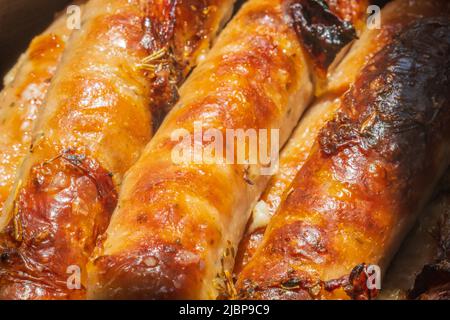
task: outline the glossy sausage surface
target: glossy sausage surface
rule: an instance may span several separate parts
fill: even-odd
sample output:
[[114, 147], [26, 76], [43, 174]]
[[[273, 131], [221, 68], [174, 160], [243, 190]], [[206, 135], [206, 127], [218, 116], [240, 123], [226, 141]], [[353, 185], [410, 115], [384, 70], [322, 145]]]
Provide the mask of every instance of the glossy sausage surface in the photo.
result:
[[[280, 158], [280, 168], [277, 174], [272, 177], [266, 189], [254, 209], [246, 234], [241, 242], [237, 257], [235, 272], [239, 273], [252, 257], [262, 240], [267, 225], [282, 201], [284, 194], [289, 191], [290, 185], [308, 157], [314, 143], [320, 130], [333, 116], [339, 106], [339, 98], [343, 92], [348, 90], [361, 70], [374, 55], [389, 43], [407, 25], [421, 17], [438, 14], [443, 3], [426, 1], [405, 1], [399, 0], [387, 5], [381, 12], [382, 22], [380, 29], [362, 28], [361, 35], [334, 70], [330, 71], [328, 78], [329, 79], [321, 96], [308, 110], [285, 147], [282, 151]], [[355, 19], [351, 21], [356, 25], [360, 25], [362, 21]], [[362, 11], [354, 7], [349, 7], [356, 12]]]
[[20, 170], [15, 189], [11, 194], [0, 220], [5, 229], [0, 244], [0, 297], [6, 299], [59, 299], [84, 297], [86, 278], [85, 265], [98, 237], [107, 227], [110, 216], [116, 205], [118, 189], [124, 174], [137, 159], [152, 135], [152, 114], [168, 108], [177, 98], [177, 87], [208, 48], [212, 39], [232, 9], [233, 1], [214, 0], [152, 1], [124, 0], [91, 0], [83, 10], [81, 29], [74, 32], [57, 73], [52, 82], [34, 132], [31, 149]]
[[443, 89], [449, 86], [450, 25], [447, 17], [424, 19], [407, 28], [385, 48], [376, 54], [361, 72], [350, 90], [343, 96], [339, 110], [335, 116], [321, 131], [306, 162], [298, 173], [277, 212], [270, 222], [261, 245], [239, 276], [237, 286], [239, 297], [249, 299], [302, 299], [371, 298], [377, 290], [369, 290], [366, 285], [368, 265], [377, 265], [384, 270], [407, 232], [428, 200], [437, 182], [448, 165], [449, 133], [448, 127], [450, 95]]
[[66, 16], [61, 16], [42, 34], [33, 39], [29, 47], [9, 73], [4, 77], [4, 88], [0, 94], [0, 211], [1, 211], [15, 180], [17, 170], [30, 147], [33, 125], [39, 112], [52, 78], [59, 62], [71, 31], [66, 25]]
[[[214, 128], [226, 136], [226, 129], [279, 129], [280, 145], [285, 142], [312, 96], [311, 69], [327, 67], [328, 59], [353, 38], [354, 31], [316, 1], [249, 0], [224, 31], [206, 60], [200, 64], [180, 91], [181, 100], [168, 116], [138, 162], [127, 174], [117, 208], [103, 242], [94, 255], [89, 270], [90, 298], [190, 299], [215, 298], [220, 293], [230, 296], [230, 273], [234, 259], [234, 251], [241, 237], [252, 206], [268, 181], [268, 177], [260, 174], [261, 163], [247, 165], [238, 163], [226, 164], [187, 161], [183, 163], [174, 163], [172, 152], [178, 141], [172, 141], [172, 133], [179, 129], [185, 129], [192, 139], [195, 123], [200, 121], [204, 131]], [[324, 33], [317, 37], [313, 36], [319, 25], [309, 20], [307, 12], [317, 14], [326, 28], [340, 28], [334, 40]], [[317, 53], [318, 42], [329, 43], [324, 52]], [[199, 146], [202, 151], [209, 143], [202, 139]], [[306, 54], [315, 62], [312, 66], [307, 61]]]
[[268, 224], [282, 202], [283, 196], [289, 189], [290, 185], [298, 172], [307, 160], [308, 156], [318, 134], [327, 121], [331, 119], [339, 106], [339, 99], [331, 95], [325, 95], [310, 106], [284, 148], [281, 153], [280, 158], [279, 170], [270, 180], [267, 187], [252, 211], [252, 215], [247, 225], [247, 229], [238, 249], [234, 271], [237, 275], [249, 261], [256, 251], [261, 243], [265, 231]]

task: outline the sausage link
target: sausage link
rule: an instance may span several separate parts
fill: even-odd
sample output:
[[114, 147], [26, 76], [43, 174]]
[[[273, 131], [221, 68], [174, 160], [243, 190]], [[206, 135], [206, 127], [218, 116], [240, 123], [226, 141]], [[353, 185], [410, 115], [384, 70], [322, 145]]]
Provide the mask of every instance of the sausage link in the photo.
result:
[[[367, 287], [368, 265], [376, 265], [384, 270], [407, 232], [428, 200], [437, 182], [448, 165], [449, 133], [446, 124], [450, 117], [450, 94], [444, 90], [449, 84], [450, 25], [447, 17], [423, 19], [408, 27], [386, 47], [376, 54], [361, 72], [352, 87], [343, 97], [337, 114], [320, 132], [307, 160], [298, 173], [277, 212], [271, 220], [260, 246], [254, 256], [240, 274], [236, 285], [240, 297], [250, 299], [329, 299], [346, 298], [365, 299], [374, 297], [377, 289]], [[442, 3], [438, 14], [442, 14], [446, 4]]]
[[22, 55], [16, 64], [4, 78], [4, 88], [0, 94], [0, 213], [13, 185], [17, 170], [21, 162], [29, 150], [33, 125], [41, 106], [66, 44], [71, 32], [66, 26], [66, 18], [62, 16], [53, 22], [41, 35], [34, 38], [26, 52]]
[[137, 159], [152, 135], [152, 113], [166, 108], [177, 99], [177, 87], [208, 48], [222, 23], [230, 14], [234, 0], [210, 0], [156, 1], [128, 0], [91, 0], [83, 10], [81, 29], [74, 32], [51, 85], [35, 129], [31, 149], [21, 167], [14, 190], [10, 195], [1, 219], [0, 225], [5, 227], [0, 243], [0, 299], [60, 299], [84, 297], [86, 282], [85, 266], [98, 236], [105, 231], [117, 200], [117, 191], [124, 174]]
[[[280, 160], [280, 168], [277, 174], [272, 177], [270, 182], [253, 211], [246, 234], [241, 242], [237, 255], [237, 259], [234, 272], [239, 273], [255, 253], [261, 242], [268, 223], [282, 201], [284, 194], [288, 191], [293, 180], [304, 164], [321, 129], [334, 115], [339, 105], [340, 96], [354, 83], [356, 77], [367, 62], [372, 57], [384, 47], [409, 24], [419, 18], [434, 15], [438, 12], [443, 3], [426, 1], [415, 2], [395, 1], [384, 8], [381, 14], [382, 20], [381, 29], [375, 29], [363, 28], [360, 37], [341, 61], [329, 74], [325, 89], [320, 98], [310, 107], [281, 153]], [[357, 20], [351, 20], [356, 26], [362, 23]], [[352, 10], [358, 12], [363, 10], [351, 6]], [[345, 5], [340, 11], [348, 12]]]
[[267, 187], [252, 211], [252, 215], [249, 221], [246, 232], [239, 246], [235, 264], [234, 271], [237, 275], [249, 261], [252, 257], [260, 245], [267, 226], [282, 201], [284, 195], [289, 188], [296, 175], [306, 161], [317, 136], [321, 129], [328, 120], [332, 119], [339, 105], [339, 99], [331, 97], [330, 95], [325, 95], [310, 107], [300, 121], [292, 136], [282, 151], [280, 158], [279, 169], [277, 173], [271, 178]]
[[[89, 266], [89, 298], [142, 299], [196, 299], [215, 298], [220, 294], [231, 295], [229, 272], [234, 262], [234, 251], [242, 235], [252, 206], [266, 185], [269, 178], [261, 173], [262, 163], [241, 164], [234, 160], [228, 164], [224, 153], [218, 155], [222, 161], [187, 161], [179, 163], [173, 159], [173, 152], [179, 142], [171, 136], [179, 129], [186, 129], [190, 142], [195, 135], [195, 123], [200, 123], [203, 130], [217, 129], [225, 138], [227, 130], [268, 129], [279, 129], [280, 145], [284, 144], [313, 95], [312, 72], [317, 68], [326, 68], [328, 61], [321, 58], [334, 55], [353, 38], [354, 31], [316, 1], [250, 0], [241, 9], [237, 15], [225, 29], [205, 61], [199, 65], [180, 91], [181, 100], [168, 116], [140, 159], [127, 174], [122, 187], [119, 203], [101, 245], [97, 249]], [[324, 34], [318, 35], [319, 25], [337, 29], [341, 33], [333, 41]], [[203, 139], [197, 142], [202, 153], [210, 144]], [[321, 16], [317, 25], [308, 19], [302, 21], [302, 17]], [[326, 51], [317, 53], [318, 43], [328, 43]], [[235, 148], [226, 144], [225, 139], [223, 150]], [[251, 148], [247, 139], [241, 147]]]

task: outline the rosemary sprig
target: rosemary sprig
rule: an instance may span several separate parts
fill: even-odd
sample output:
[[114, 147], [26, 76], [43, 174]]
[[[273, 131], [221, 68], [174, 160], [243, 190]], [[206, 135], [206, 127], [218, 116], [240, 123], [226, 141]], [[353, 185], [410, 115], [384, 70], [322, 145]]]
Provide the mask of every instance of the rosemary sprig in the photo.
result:
[[166, 65], [170, 62], [164, 57], [167, 55], [167, 48], [164, 47], [154, 52], [148, 56], [143, 59], [137, 66], [138, 69], [147, 71], [154, 72], [161, 66]]
[[234, 283], [235, 283], [235, 279], [232, 273], [227, 269], [225, 265], [226, 259], [230, 259], [234, 260], [235, 256], [235, 250], [230, 241], [226, 241], [228, 245], [223, 254], [220, 260], [221, 264], [221, 272], [216, 275], [216, 279], [214, 281], [214, 286], [219, 293], [219, 297], [233, 300], [237, 299], [238, 295]]

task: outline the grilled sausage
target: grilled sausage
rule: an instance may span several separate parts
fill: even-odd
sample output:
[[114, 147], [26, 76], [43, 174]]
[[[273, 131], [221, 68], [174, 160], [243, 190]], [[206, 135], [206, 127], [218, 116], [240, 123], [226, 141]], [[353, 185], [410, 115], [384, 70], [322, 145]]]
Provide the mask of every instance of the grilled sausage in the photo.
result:
[[261, 243], [266, 228], [271, 218], [278, 208], [282, 200], [284, 194], [288, 189], [291, 183], [306, 160], [313, 145], [318, 133], [327, 121], [331, 119], [339, 105], [339, 100], [329, 95], [326, 95], [309, 108], [301, 120], [282, 152], [280, 158], [279, 170], [271, 179], [266, 189], [253, 209], [246, 233], [240, 243], [235, 264], [234, 271], [237, 275], [249, 261]]
[[71, 31], [66, 25], [66, 18], [62, 15], [45, 31], [34, 39], [27, 50], [8, 74], [4, 77], [4, 88], [0, 94], [0, 212], [8, 195], [12, 188], [18, 167], [29, 149], [33, 124], [40, 109], [51, 80], [54, 74]]
[[[410, 23], [418, 18], [435, 15], [442, 8], [442, 3], [430, 1], [395, 1], [384, 8], [381, 14], [382, 20], [381, 29], [364, 28], [358, 41], [353, 44], [351, 49], [339, 64], [329, 75], [329, 81], [320, 98], [308, 111], [301, 120], [299, 125], [283, 150], [280, 159], [280, 168], [277, 174], [273, 176], [267, 188], [254, 209], [246, 234], [241, 242], [237, 255], [235, 272], [239, 273], [255, 253], [261, 242], [266, 228], [271, 216], [275, 213], [283, 199], [283, 195], [289, 190], [290, 185], [308, 157], [320, 130], [326, 122], [330, 120], [339, 106], [339, 97], [348, 90], [363, 67], [375, 54], [392, 41], [394, 37]], [[361, 25], [356, 18], [351, 21], [356, 25]], [[356, 12], [361, 11], [353, 8]]]
[[[89, 264], [89, 298], [150, 299], [187, 299], [214, 298], [230, 286], [229, 272], [234, 260], [233, 253], [242, 235], [252, 206], [266, 185], [268, 177], [262, 174], [262, 162], [244, 164], [231, 157], [231, 162], [224, 153], [217, 153], [215, 161], [174, 161], [173, 154], [180, 142], [171, 136], [179, 129], [186, 130], [190, 142], [195, 135], [195, 122], [199, 123], [203, 130], [218, 129], [224, 138], [227, 130], [250, 129], [279, 129], [280, 145], [285, 142], [312, 97], [313, 85], [310, 79], [314, 70], [323, 70], [342, 47], [354, 38], [354, 30], [330, 12], [328, 8], [315, 1], [249, 0], [223, 32], [204, 63], [200, 64], [180, 91], [180, 101], [168, 116], [140, 159], [127, 174], [121, 192], [118, 207], [113, 216], [104, 239]], [[207, 150], [209, 142], [204, 139], [195, 143], [200, 152]], [[223, 150], [233, 149], [223, 140]], [[330, 29], [339, 31], [332, 40]], [[251, 148], [247, 139], [240, 147]], [[309, 17], [317, 17], [314, 22]]]
[[[376, 54], [358, 76], [353, 86], [343, 97], [337, 114], [321, 131], [306, 162], [298, 173], [277, 212], [271, 220], [260, 246], [254, 256], [240, 274], [237, 283], [238, 296], [248, 299], [328, 299], [345, 298], [366, 299], [374, 296], [377, 290], [366, 282], [376, 276], [367, 265], [376, 265], [384, 270], [407, 232], [428, 200], [437, 182], [448, 165], [448, 159], [450, 132], [446, 124], [450, 119], [450, 94], [444, 88], [448, 87], [450, 77], [450, 22], [447, 17], [421, 20], [408, 27], [385, 48]], [[444, 12], [445, 3], [441, 3], [439, 14]]]
[[228, 17], [233, 5], [233, 0], [142, 1], [138, 0], [92, 0], [84, 7], [81, 30], [74, 32], [57, 73], [54, 78], [45, 101], [45, 107], [37, 122], [31, 149], [20, 169], [15, 188], [9, 198], [2, 216], [0, 225], [5, 228], [0, 243], [0, 299], [53, 299], [80, 298], [84, 297], [86, 272], [85, 265], [99, 235], [106, 229], [111, 214], [116, 205], [117, 191], [124, 174], [136, 160], [152, 135], [152, 113], [165, 108], [177, 99], [177, 86], [186, 76], [199, 57], [204, 54], [222, 22]]

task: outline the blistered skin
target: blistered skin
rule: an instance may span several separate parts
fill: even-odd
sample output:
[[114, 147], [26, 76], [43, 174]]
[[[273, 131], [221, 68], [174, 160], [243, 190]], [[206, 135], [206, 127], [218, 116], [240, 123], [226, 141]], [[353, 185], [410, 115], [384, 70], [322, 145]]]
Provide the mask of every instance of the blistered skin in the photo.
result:
[[[241, 237], [252, 206], [268, 181], [268, 177], [260, 174], [261, 164], [220, 164], [216, 162], [198, 161], [175, 162], [172, 156], [174, 148], [181, 142], [171, 137], [175, 130], [183, 128], [192, 135], [195, 122], [201, 122], [204, 132], [211, 128], [219, 129], [225, 138], [225, 129], [279, 129], [280, 145], [285, 142], [312, 96], [311, 73], [299, 38], [286, 11], [285, 1], [253, 0], [247, 2], [222, 34], [205, 62], [198, 66], [188, 81], [180, 90], [181, 100], [168, 116], [138, 162], [129, 172], [124, 182], [118, 206], [102, 244], [94, 255], [89, 269], [90, 293], [91, 298], [154, 299], [168, 298], [187, 299], [215, 298], [220, 293], [231, 294], [229, 273], [233, 263], [235, 249]], [[200, 149], [204, 149], [211, 143], [202, 139]]]
[[4, 88], [0, 95], [0, 212], [8, 195], [12, 188], [18, 167], [29, 149], [31, 142], [31, 134], [34, 123], [59, 61], [71, 31], [66, 26], [65, 16], [57, 19], [44, 33], [34, 39], [27, 50], [21, 57], [15, 66], [5, 77]]
[[[1, 290], [2, 298], [18, 298], [23, 299], [48, 298], [61, 299], [66, 298], [79, 299], [83, 298], [83, 291], [76, 288], [76, 278], [69, 279], [70, 275], [81, 271], [72, 267], [80, 267], [80, 262], [86, 261], [95, 244], [92, 238], [100, 227], [107, 225], [110, 217], [104, 212], [110, 212], [115, 208], [117, 195], [109, 172], [105, 171], [99, 164], [90, 159], [78, 156], [68, 151], [55, 160], [33, 167], [28, 183], [18, 197], [17, 204], [21, 211], [7, 228], [1, 238]], [[73, 291], [67, 292], [58, 288], [72, 286]], [[66, 275], [67, 281], [60, 275]]]
[[368, 275], [367, 265], [374, 264], [384, 270], [407, 232], [428, 200], [438, 180], [448, 165], [448, 157], [450, 132], [447, 125], [450, 118], [449, 106], [450, 96], [448, 91], [450, 68], [450, 24], [447, 18], [421, 20], [409, 27], [387, 47], [378, 53], [362, 71], [349, 92], [344, 95], [339, 112], [321, 131], [309, 158], [295, 178], [290, 190], [268, 227], [261, 246], [238, 278], [237, 289], [240, 297], [248, 299], [367, 299], [376, 296], [376, 290], [369, 290], [366, 286]]
[[[235, 270], [238, 274], [254, 254], [261, 242], [268, 223], [282, 201], [284, 194], [289, 191], [290, 185], [308, 157], [320, 130], [326, 122], [330, 120], [339, 106], [339, 98], [343, 92], [347, 91], [369, 59], [383, 48], [411, 22], [423, 17], [449, 12], [449, 8], [445, 1], [407, 1], [399, 0], [387, 5], [381, 12], [382, 19], [381, 30], [364, 29], [358, 40], [352, 44], [352, 48], [337, 67], [329, 72], [329, 82], [319, 100], [310, 107], [292, 136], [282, 151], [280, 158], [280, 169], [271, 179], [256, 208], [254, 208], [252, 217], [248, 225], [248, 229], [240, 245]], [[338, 7], [334, 7], [335, 11], [347, 12], [351, 17], [350, 10], [354, 12], [353, 24], [360, 25], [358, 12], [364, 10], [352, 1], [350, 9], [345, 1]], [[331, 8], [333, 8], [333, 1], [329, 1]], [[364, 8], [366, 4], [360, 3]]]
[[84, 7], [80, 31], [74, 31], [48, 93], [34, 132], [30, 150], [20, 170], [14, 190], [10, 195], [0, 220], [0, 225], [6, 226], [0, 244], [0, 299], [60, 299], [84, 297], [86, 282], [86, 264], [99, 235], [105, 231], [116, 204], [118, 189], [124, 174], [137, 159], [152, 135], [152, 112], [168, 106], [176, 97], [176, 88], [183, 80], [200, 55], [204, 53], [232, 7], [233, 1], [212, 1], [190, 0], [183, 1], [93, 0]]

